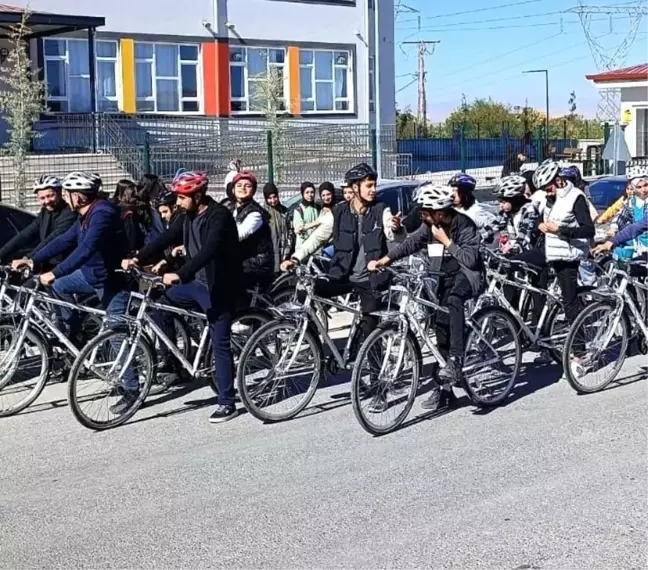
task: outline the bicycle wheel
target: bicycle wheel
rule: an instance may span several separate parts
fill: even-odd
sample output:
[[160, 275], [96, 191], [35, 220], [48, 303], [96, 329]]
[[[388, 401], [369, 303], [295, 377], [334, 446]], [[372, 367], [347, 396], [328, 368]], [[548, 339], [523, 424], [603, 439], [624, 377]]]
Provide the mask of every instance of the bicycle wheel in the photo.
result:
[[616, 378], [626, 358], [630, 335], [630, 326], [624, 314], [613, 331], [613, 325], [616, 309], [614, 305], [604, 302], [599, 302], [586, 307], [576, 319], [566, 340], [563, 358], [563, 369], [569, 383], [578, 393], [592, 393], [602, 390]]
[[26, 408], [36, 400], [42, 392], [49, 378], [51, 370], [51, 353], [47, 342], [40, 332], [30, 327], [20, 345], [18, 346], [20, 329], [9, 323], [0, 324], [0, 402], [0, 417], [7, 417], [18, 413]]
[[474, 328], [467, 337], [465, 348], [463, 376], [464, 387], [471, 401], [479, 407], [491, 407], [499, 405], [509, 396], [517, 378], [521, 362], [521, 347], [518, 328], [514, 320], [507, 311], [494, 307], [487, 307], [472, 317]]
[[[548, 351], [552, 359], [558, 364], [562, 366], [563, 358], [563, 348], [570, 329], [570, 325], [564, 312], [564, 308], [562, 303], [554, 303], [547, 316], [543, 329], [542, 335], [549, 344]], [[590, 304], [587, 299], [590, 292], [582, 292], [578, 294], [580, 306], [584, 307]]]
[[[284, 304], [296, 302], [296, 290], [284, 288], [284, 289], [279, 290], [273, 295], [272, 300], [274, 307], [280, 307]], [[329, 315], [326, 307], [322, 305], [318, 305], [316, 311], [318, 318], [323, 325], [325, 330], [328, 332], [329, 326]], [[331, 310], [332, 308], [327, 309]]]
[[[250, 311], [235, 316], [232, 322], [231, 335], [231, 346], [232, 354], [235, 370], [237, 369], [241, 354], [246, 344], [252, 335], [264, 325], [272, 320], [267, 314], [257, 311]], [[218, 395], [218, 388], [214, 377], [211, 344], [206, 351], [203, 360], [203, 370], [208, 372], [209, 384], [213, 392]]]
[[[84, 347], [75, 361], [69, 374], [68, 389], [68, 401], [75, 418], [85, 427], [95, 430], [102, 430], [112, 428], [122, 424], [135, 414], [147, 396], [151, 387], [155, 366], [155, 360], [151, 346], [145, 335], [139, 335], [135, 342], [127, 329], [111, 329], [103, 332]], [[138, 392], [126, 392], [123, 378], [125, 370], [130, 370], [138, 384]], [[116, 411], [114, 407], [130, 394], [133, 394], [126, 408]]]
[[351, 398], [355, 417], [364, 430], [373, 435], [383, 435], [392, 431], [399, 427], [409, 414], [416, 398], [419, 383], [421, 366], [421, 351], [416, 337], [409, 329], [404, 337], [397, 327], [377, 328], [371, 332], [362, 345], [358, 353], [352, 373], [351, 388]]
[[308, 329], [301, 335], [301, 323], [288, 320], [267, 323], [254, 333], [245, 346], [240, 358], [237, 371], [237, 386], [241, 402], [250, 414], [261, 421], [274, 422], [286, 420], [294, 417], [306, 407], [315, 394], [322, 372], [322, 348], [320, 340]]

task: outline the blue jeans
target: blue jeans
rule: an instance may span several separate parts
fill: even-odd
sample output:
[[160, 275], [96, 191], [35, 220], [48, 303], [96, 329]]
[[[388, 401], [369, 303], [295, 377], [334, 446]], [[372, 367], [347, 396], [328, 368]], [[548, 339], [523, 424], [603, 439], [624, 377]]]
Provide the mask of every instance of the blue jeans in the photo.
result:
[[[53, 296], [63, 301], [71, 303], [76, 303], [74, 295], [86, 295], [97, 294], [106, 313], [106, 322], [109, 326], [117, 322], [110, 317], [122, 315], [126, 313], [130, 295], [127, 290], [115, 290], [92, 286], [86, 279], [81, 270], [77, 270], [69, 275], [56, 279], [52, 287]], [[79, 312], [63, 307], [59, 308], [61, 317], [68, 330], [69, 337], [74, 337], [78, 331], [81, 323], [81, 316]], [[124, 387], [128, 390], [135, 390], [139, 388], [139, 382], [137, 376], [130, 367], [124, 374]]]
[[[179, 284], [167, 290], [158, 302], [189, 310], [195, 310], [199, 309], [207, 315], [211, 335], [215, 382], [218, 388], [219, 398], [219, 404], [226, 406], [234, 404], [234, 387], [233, 360], [231, 350], [231, 335], [232, 315], [228, 313], [213, 314], [210, 294], [206, 286], [196, 281]], [[158, 311], [151, 316], [169, 338], [173, 339], [175, 334], [172, 314], [162, 311]], [[168, 359], [170, 355], [168, 349], [163, 346], [160, 351], [163, 358]]]

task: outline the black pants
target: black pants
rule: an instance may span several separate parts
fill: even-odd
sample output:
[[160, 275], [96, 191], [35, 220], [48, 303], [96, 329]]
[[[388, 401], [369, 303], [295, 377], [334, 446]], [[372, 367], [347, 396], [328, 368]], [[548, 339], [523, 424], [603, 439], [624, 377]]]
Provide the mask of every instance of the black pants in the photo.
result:
[[314, 294], [324, 298], [329, 298], [345, 295], [353, 291], [359, 294], [362, 317], [358, 327], [358, 332], [353, 340], [351, 347], [351, 354], [355, 355], [361, 344], [367, 337], [378, 325], [379, 319], [370, 313], [377, 311], [380, 305], [379, 292], [373, 288], [369, 281], [356, 282], [318, 279], [315, 283]]
[[436, 329], [437, 345], [444, 358], [452, 357], [453, 359], [462, 360], [465, 348], [464, 344], [465, 324], [464, 306], [465, 302], [473, 297], [472, 287], [466, 276], [460, 272], [453, 277], [444, 279], [439, 282], [438, 295], [441, 305], [448, 308], [448, 314], [438, 313], [436, 319]]
[[[561, 288], [565, 312], [568, 322], [573, 322], [578, 315], [581, 309], [578, 297], [578, 281], [579, 261], [552, 261], [550, 264], [555, 271]], [[516, 256], [512, 259], [545, 268], [538, 276], [531, 275], [531, 284], [539, 288], [546, 288], [548, 284], [548, 264], [543, 249], [531, 249]], [[537, 323], [545, 303], [545, 297], [540, 294], [532, 294], [534, 304], [532, 318], [533, 324]]]

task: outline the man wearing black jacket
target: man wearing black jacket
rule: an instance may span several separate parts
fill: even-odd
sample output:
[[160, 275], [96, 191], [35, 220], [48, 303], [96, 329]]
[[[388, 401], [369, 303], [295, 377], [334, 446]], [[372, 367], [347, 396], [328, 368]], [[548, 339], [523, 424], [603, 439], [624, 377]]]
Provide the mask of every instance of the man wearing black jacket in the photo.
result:
[[421, 207], [422, 223], [418, 230], [408, 236], [396, 249], [380, 259], [369, 264], [368, 269], [374, 271], [395, 261], [411, 255], [423, 249], [429, 244], [435, 242], [444, 245], [444, 254], [440, 270], [444, 276], [439, 280], [438, 295], [441, 305], [448, 307], [448, 315], [439, 313], [436, 318], [436, 331], [438, 347], [448, 363], [439, 373], [438, 378], [444, 389], [433, 391], [423, 407], [434, 410], [440, 403], [452, 406], [457, 402], [451, 387], [461, 378], [463, 364], [465, 323], [464, 310], [465, 302], [479, 294], [484, 285], [485, 269], [480, 253], [480, 235], [476, 225], [469, 217], [453, 209], [453, 188], [429, 185], [422, 186], [418, 199]]
[[[169, 287], [161, 301], [166, 304], [190, 308], [200, 307], [207, 316], [211, 332], [215, 377], [219, 393], [219, 405], [210, 418], [211, 423], [228, 421], [237, 415], [234, 399], [233, 365], [230, 342], [232, 311], [239, 291], [242, 273], [238, 234], [236, 224], [230, 212], [207, 195], [208, 179], [205, 174], [194, 172], [184, 172], [173, 181], [173, 190], [177, 196], [177, 207], [187, 212], [182, 225], [174, 224], [160, 236], [143, 248], [136, 259], [126, 260], [121, 264], [124, 268], [153, 261], [181, 236], [186, 256], [186, 263], [175, 273], [166, 273], [163, 278], [164, 284]], [[169, 315], [162, 313], [155, 316], [159, 324], [172, 339], [173, 325]]]
[[[34, 182], [34, 191], [37, 195], [41, 208], [35, 220], [0, 249], [0, 262], [5, 263], [14, 255], [22, 249], [36, 243], [39, 244], [28, 253], [26, 257], [32, 258], [34, 254], [57, 237], [64, 234], [75, 222], [77, 218], [76, 213], [69, 208], [62, 197], [62, 182], [55, 176], [43, 175]], [[50, 261], [51, 265], [55, 265], [62, 260], [64, 256], [58, 256]]]

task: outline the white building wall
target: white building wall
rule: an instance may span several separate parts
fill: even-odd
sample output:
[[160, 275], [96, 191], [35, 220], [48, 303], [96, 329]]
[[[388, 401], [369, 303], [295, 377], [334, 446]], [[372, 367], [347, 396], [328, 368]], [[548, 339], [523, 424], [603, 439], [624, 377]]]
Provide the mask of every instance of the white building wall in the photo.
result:
[[634, 157], [639, 155], [646, 150], [641, 148], [640, 149], [639, 138], [645, 136], [645, 132], [648, 127], [645, 123], [644, 114], [639, 112], [641, 109], [648, 109], [648, 82], [645, 86], [621, 87], [621, 114], [622, 118], [629, 116], [630, 120], [626, 125], [624, 133], [630, 154]]

